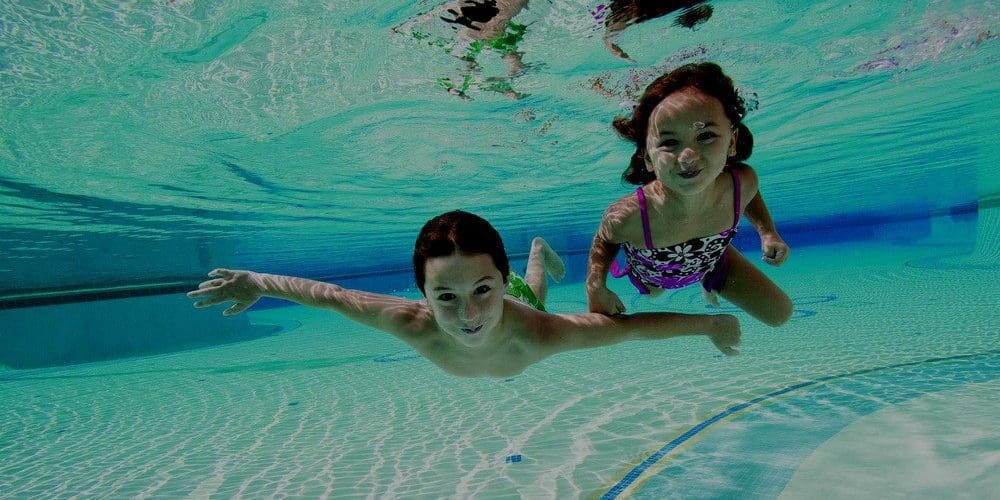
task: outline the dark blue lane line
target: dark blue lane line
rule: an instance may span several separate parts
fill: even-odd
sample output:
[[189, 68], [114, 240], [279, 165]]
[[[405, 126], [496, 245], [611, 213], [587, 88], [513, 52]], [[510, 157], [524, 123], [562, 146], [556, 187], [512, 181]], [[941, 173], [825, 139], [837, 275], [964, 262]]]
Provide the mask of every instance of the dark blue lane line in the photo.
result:
[[629, 471], [622, 479], [601, 496], [602, 500], [615, 499], [630, 486], [648, 469], [673, 450], [712, 425], [747, 408], [796, 390], [834, 380], [858, 376], [883, 371], [939, 362], [960, 360], [998, 355], [1000, 350], [994, 350], [980, 353], [933, 358], [879, 367], [870, 368], [844, 373], [826, 376], [789, 386], [735, 405], [720, 412], [697, 424], [687, 431], [664, 445], [642, 462]]

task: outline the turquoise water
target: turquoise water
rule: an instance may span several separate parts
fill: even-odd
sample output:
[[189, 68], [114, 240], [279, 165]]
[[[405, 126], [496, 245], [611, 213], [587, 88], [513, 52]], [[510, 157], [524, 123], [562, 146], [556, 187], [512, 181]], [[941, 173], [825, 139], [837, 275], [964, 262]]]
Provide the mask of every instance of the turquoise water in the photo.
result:
[[[883, 229], [884, 240], [804, 247], [773, 277], [787, 287], [797, 312], [784, 328], [770, 329], [737, 312], [745, 326], [742, 355], [725, 359], [704, 337], [633, 343], [557, 355], [510, 379], [464, 379], [448, 376], [390, 336], [366, 329], [325, 312], [296, 306], [248, 313], [252, 323], [283, 326], [284, 332], [262, 339], [176, 353], [63, 367], [0, 372], [3, 395], [0, 484], [4, 496], [19, 497], [42, 494], [116, 496], [259, 496], [557, 498], [604, 495], [623, 482], [635, 497], [777, 498], [855, 497], [876, 493], [909, 498], [992, 498], [996, 496], [1000, 354], [998, 300], [996, 264], [987, 269], [970, 261], [972, 224], [937, 220], [932, 228], [915, 225]], [[705, 310], [696, 290], [682, 290], [653, 304], [634, 301], [636, 309]], [[560, 313], [584, 308], [581, 283], [552, 287], [549, 308]], [[646, 463], [671, 442], [673, 449]], [[619, 281], [615, 290], [629, 297], [627, 288]]]
[[[0, 2], [0, 457], [0, 497], [94, 496], [575, 497], [998, 497], [1000, 434], [996, 408], [1000, 354], [997, 140], [1000, 9], [985, 2], [712, 2], [713, 16], [693, 30], [675, 26], [672, 15], [629, 27], [617, 41], [635, 61], [616, 60], [604, 48], [592, 1], [534, 1], [514, 19], [529, 26], [518, 48], [525, 68], [511, 78], [499, 54], [483, 51], [475, 71], [450, 53], [452, 32], [435, 21], [407, 23], [439, 2], [224, 3], [179, 1], [152, 4]], [[629, 149], [610, 132], [609, 119], [626, 111], [636, 89], [665, 68], [703, 59], [718, 61], [759, 105], [747, 118], [756, 139], [753, 163], [772, 214], [794, 253], [786, 266], [764, 270], [792, 296], [796, 311], [788, 325], [772, 330], [745, 316], [743, 355], [722, 359], [704, 338], [628, 344], [555, 356], [510, 379], [467, 380], [447, 376], [389, 336], [354, 325], [326, 312], [268, 304], [232, 319], [192, 308], [180, 292], [218, 265], [325, 278], [347, 285], [415, 297], [409, 269], [412, 240], [426, 218], [457, 207], [480, 213], [497, 225], [513, 255], [540, 233], [569, 261], [568, 280], [550, 291], [549, 310], [569, 313], [584, 309], [583, 254], [606, 204], [629, 190], [617, 180]], [[697, 290], [684, 290], [645, 302], [620, 282], [614, 285], [631, 310], [704, 311]], [[448, 94], [438, 80], [471, 78], [466, 98]], [[747, 226], [737, 243], [754, 259], [758, 242]]]

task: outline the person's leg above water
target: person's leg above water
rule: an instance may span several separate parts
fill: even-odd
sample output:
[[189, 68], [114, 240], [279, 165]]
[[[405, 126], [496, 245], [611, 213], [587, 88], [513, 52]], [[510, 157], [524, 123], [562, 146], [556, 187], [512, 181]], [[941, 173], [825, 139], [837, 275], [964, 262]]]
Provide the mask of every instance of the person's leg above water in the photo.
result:
[[565, 269], [563, 261], [555, 251], [540, 237], [535, 237], [532, 242], [526, 267], [524, 280], [540, 302], [544, 304], [547, 296], [547, 274], [556, 282], [560, 282], [565, 276]]

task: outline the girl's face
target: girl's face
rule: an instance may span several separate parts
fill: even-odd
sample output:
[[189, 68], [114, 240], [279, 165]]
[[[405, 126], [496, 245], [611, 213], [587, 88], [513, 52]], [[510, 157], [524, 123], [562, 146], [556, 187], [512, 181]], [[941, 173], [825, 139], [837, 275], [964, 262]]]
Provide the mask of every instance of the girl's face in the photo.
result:
[[426, 301], [442, 331], [454, 338], [460, 344], [469, 347], [483, 346], [494, 334], [501, 322], [506, 282], [488, 254], [464, 254], [457, 251], [448, 256], [428, 258], [425, 264], [426, 279], [425, 283]]
[[666, 189], [679, 194], [688, 195], [700, 193], [710, 186], [722, 171], [729, 156], [735, 154], [736, 133], [719, 100], [690, 86], [670, 94], [656, 106], [650, 116], [646, 140], [646, 168], [653, 172]]

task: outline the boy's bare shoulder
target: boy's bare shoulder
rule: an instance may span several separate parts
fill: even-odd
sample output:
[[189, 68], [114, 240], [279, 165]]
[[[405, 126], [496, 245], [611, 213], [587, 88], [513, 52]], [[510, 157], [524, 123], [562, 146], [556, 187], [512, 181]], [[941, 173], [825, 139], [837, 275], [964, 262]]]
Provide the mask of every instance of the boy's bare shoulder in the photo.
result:
[[515, 332], [516, 336], [536, 344], [544, 344], [552, 342], [554, 333], [561, 333], [566, 330], [576, 328], [585, 323], [584, 318], [592, 315], [570, 314], [559, 314], [539, 310], [512, 297], [506, 296], [505, 301], [505, 326]]
[[414, 340], [431, 337], [439, 330], [430, 310], [423, 301], [406, 301], [393, 310], [390, 315], [393, 330], [404, 340]]
[[503, 326], [517, 337], [530, 342], [536, 342], [549, 326], [553, 314], [539, 310], [511, 296], [504, 296], [504, 315]]

